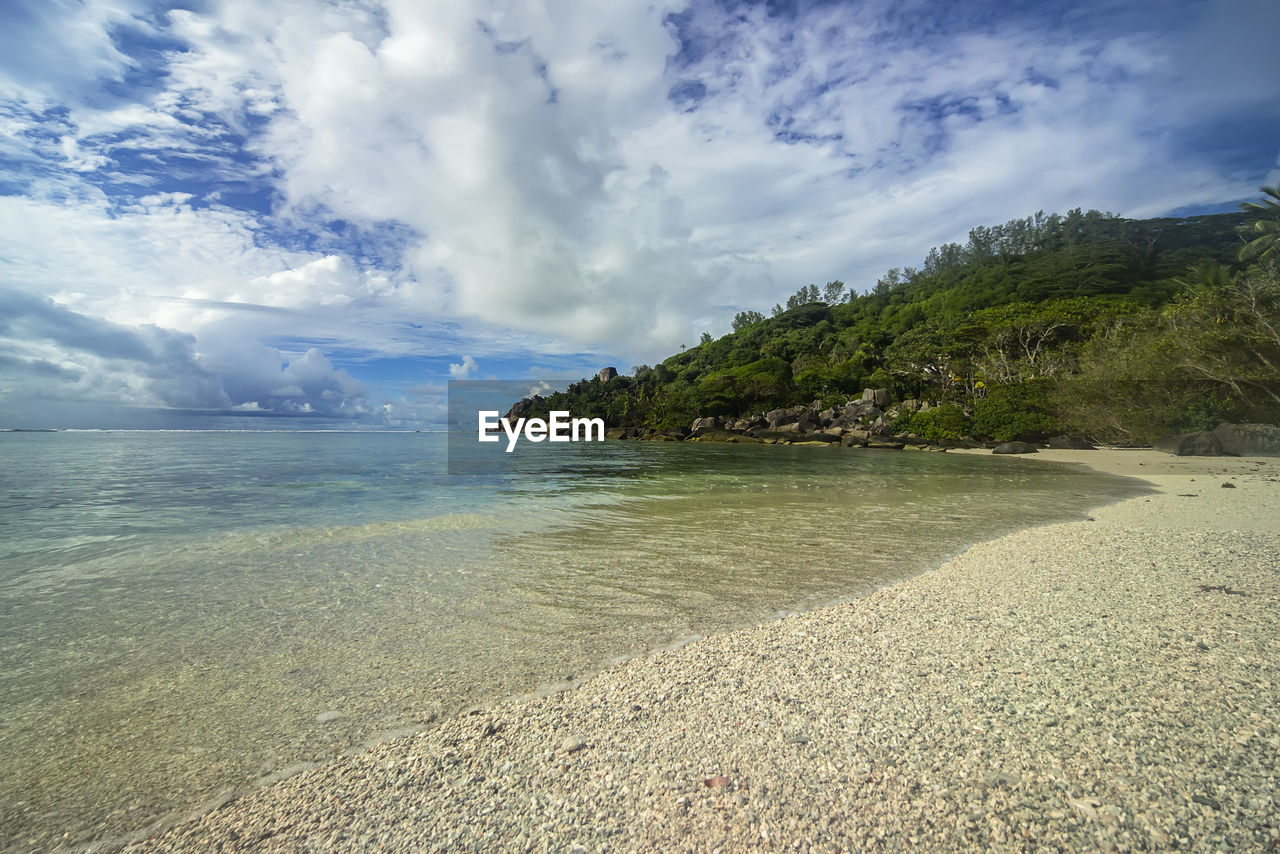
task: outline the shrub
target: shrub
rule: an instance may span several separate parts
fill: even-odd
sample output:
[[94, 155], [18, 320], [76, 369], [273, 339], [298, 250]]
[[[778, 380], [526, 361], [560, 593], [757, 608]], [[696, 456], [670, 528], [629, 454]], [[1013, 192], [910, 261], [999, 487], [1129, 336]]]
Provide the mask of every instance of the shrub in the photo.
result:
[[1037, 439], [1048, 435], [1057, 429], [1057, 422], [1052, 413], [1052, 405], [1049, 398], [1051, 383], [1044, 379], [1034, 379], [1023, 383], [991, 386], [987, 396], [975, 402], [972, 426], [974, 436], [1004, 442], [1016, 439]]
[[922, 412], [916, 412], [908, 417], [895, 420], [894, 429], [905, 429], [931, 441], [946, 439], [960, 439], [970, 434], [970, 420], [961, 407], [952, 403], [947, 403]]

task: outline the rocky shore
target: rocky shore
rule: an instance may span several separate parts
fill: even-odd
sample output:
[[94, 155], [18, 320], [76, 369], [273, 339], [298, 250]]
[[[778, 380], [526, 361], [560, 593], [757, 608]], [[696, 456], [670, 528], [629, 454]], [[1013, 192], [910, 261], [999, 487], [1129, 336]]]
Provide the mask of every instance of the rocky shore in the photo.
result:
[[[978, 441], [971, 437], [954, 434], [954, 438], [930, 438], [900, 428], [903, 418], [936, 409], [935, 403], [913, 399], [890, 403], [887, 388], [865, 389], [860, 397], [832, 406], [818, 399], [807, 405], [781, 408], [742, 418], [710, 416], [696, 418], [687, 429], [671, 430], [609, 428], [606, 432], [606, 438], [664, 441], [826, 445], [846, 447], [900, 450], [906, 448], [935, 451], [956, 449], [993, 448], [997, 454], [1034, 453], [1040, 445], [1055, 449], [1081, 450], [1094, 448], [1091, 443], [1075, 437], [1055, 436], [1034, 444], [1023, 441]], [[508, 412], [508, 418], [530, 414], [540, 398], [522, 400]]]
[[[1044, 526], [977, 545], [935, 570], [853, 602], [716, 637], [614, 667], [574, 691], [504, 704], [280, 781], [131, 848], [137, 851], [450, 851], [1019, 850], [1273, 849], [1280, 846], [1280, 686], [1280, 573], [1280, 460], [1173, 457], [1150, 451], [1044, 451], [1036, 456], [1147, 478], [1159, 492], [1097, 510], [1090, 521]], [[990, 465], [1036, 464], [1006, 456]]]

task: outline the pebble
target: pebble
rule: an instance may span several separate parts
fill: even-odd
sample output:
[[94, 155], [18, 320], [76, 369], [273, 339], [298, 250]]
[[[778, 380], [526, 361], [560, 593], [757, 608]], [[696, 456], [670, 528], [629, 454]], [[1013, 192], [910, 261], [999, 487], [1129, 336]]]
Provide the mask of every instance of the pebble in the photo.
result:
[[[868, 850], [1271, 850], [1280, 838], [1274, 782], [1280, 774], [1280, 660], [1273, 652], [1280, 633], [1280, 532], [1246, 525], [1251, 520], [1280, 519], [1280, 485], [1248, 474], [1249, 519], [1219, 513], [1212, 502], [1238, 500], [1220, 490], [1189, 503], [1166, 491], [1092, 512], [1095, 521], [1049, 525], [975, 545], [936, 570], [847, 603], [620, 663], [570, 692], [499, 704], [480, 717], [450, 717], [428, 732], [387, 742], [263, 788], [125, 850], [156, 852], [211, 850], [299, 851], [550, 850], [624, 851]], [[1223, 597], [1198, 594], [1200, 584], [1249, 590], [1223, 610]], [[1211, 655], [1179, 655], [1192, 646]]]

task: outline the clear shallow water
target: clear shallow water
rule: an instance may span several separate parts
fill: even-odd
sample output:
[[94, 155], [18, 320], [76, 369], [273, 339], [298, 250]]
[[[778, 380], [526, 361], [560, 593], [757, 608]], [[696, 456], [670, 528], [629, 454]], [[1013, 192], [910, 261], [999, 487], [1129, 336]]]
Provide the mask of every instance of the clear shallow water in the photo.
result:
[[500, 698], [578, 679], [622, 656], [854, 596], [928, 568], [971, 542], [1032, 523], [1079, 516], [1089, 506], [1138, 492], [1130, 482], [1061, 467], [950, 455], [802, 447], [629, 443], [531, 448], [505, 476], [448, 477], [440, 434], [60, 433], [0, 435], [0, 848], [19, 850], [124, 837], [266, 777]]

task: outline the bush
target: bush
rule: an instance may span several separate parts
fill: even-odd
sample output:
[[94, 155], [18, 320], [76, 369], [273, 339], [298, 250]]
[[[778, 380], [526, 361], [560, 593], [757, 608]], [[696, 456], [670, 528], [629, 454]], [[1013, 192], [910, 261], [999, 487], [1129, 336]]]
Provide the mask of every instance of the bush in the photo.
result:
[[972, 429], [975, 437], [1004, 442], [1018, 439], [1033, 440], [1042, 438], [1056, 431], [1058, 424], [1052, 413], [1052, 405], [1049, 398], [1051, 383], [1048, 379], [1033, 379], [1024, 383], [992, 386], [986, 397], [975, 402]]
[[906, 418], [900, 418], [894, 421], [894, 430], [904, 429], [932, 441], [947, 439], [960, 439], [970, 434], [970, 420], [961, 407], [952, 403], [947, 403], [922, 412], [915, 413]]

